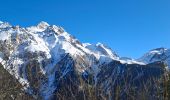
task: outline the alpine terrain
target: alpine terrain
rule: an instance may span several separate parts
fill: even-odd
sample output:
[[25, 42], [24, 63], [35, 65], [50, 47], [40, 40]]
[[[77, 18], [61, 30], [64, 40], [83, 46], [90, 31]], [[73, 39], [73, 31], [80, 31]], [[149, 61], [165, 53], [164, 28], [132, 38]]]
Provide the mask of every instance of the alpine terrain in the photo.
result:
[[107, 46], [101, 43], [94, 44], [86, 43], [82, 43], [77, 39], [73, 36], [68, 33], [61, 27], [49, 24], [45, 22], [40, 22], [38, 25], [24, 28], [19, 26], [13, 26], [6, 22], [0, 22], [0, 100], [166, 100], [170, 97], [169, 93], [170, 87], [169, 75], [170, 63], [170, 49], [162, 48], [153, 49], [140, 58], [138, 59], [133, 59], [126, 57], [121, 57]]

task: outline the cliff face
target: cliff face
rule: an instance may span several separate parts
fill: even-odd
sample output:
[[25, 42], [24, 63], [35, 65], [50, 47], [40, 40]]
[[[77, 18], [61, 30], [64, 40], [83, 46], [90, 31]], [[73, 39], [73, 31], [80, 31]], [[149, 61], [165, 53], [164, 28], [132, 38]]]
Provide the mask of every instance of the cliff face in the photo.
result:
[[[54, 25], [50, 25], [45, 22], [42, 22], [36, 26], [24, 28], [17, 26], [12, 26], [7, 23], [0, 23], [0, 57], [1, 67], [0, 80], [1, 78], [0, 84], [2, 88], [2, 96], [5, 92], [5, 95], [1, 99], [27, 99], [34, 99], [51, 100], [55, 99], [64, 100], [73, 100], [77, 99], [88, 100], [94, 99], [101, 100], [114, 100], [118, 99], [125, 100], [125, 99], [129, 100], [137, 98], [142, 100], [145, 99], [162, 99], [163, 97], [164, 81], [166, 76], [169, 58], [169, 52], [164, 53], [157, 49], [156, 54], [152, 52], [137, 60], [126, 58], [127, 57], [122, 58], [120, 57], [108, 47], [100, 43], [95, 44], [83, 43], [79, 42], [76, 38], [67, 33], [63, 28]], [[8, 89], [15, 89], [8, 93]], [[151, 58], [156, 60], [147, 60]], [[157, 59], [161, 57], [165, 59]], [[6, 87], [1, 85], [6, 84]], [[160, 55], [158, 56], [153, 56], [151, 55]], [[166, 57], [163, 56], [165, 53]]]

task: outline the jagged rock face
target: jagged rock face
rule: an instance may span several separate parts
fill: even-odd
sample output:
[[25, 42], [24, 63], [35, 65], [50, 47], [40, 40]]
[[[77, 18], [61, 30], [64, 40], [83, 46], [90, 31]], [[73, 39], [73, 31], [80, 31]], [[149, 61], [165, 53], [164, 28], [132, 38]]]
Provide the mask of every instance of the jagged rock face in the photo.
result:
[[[1, 22], [0, 25], [0, 61], [2, 64], [4, 69], [8, 71], [18, 82], [22, 86], [22, 90], [31, 95], [35, 99], [51, 100], [55, 99], [68, 100], [83, 99], [81, 100], [89, 99], [96, 99], [101, 100], [106, 99], [110, 100], [118, 98], [123, 100], [127, 98], [133, 99], [141, 96], [140, 93], [146, 85], [149, 85], [156, 82], [160, 80], [162, 75], [164, 75], [165, 71], [164, 69], [165, 65], [164, 60], [169, 61], [169, 58], [161, 55], [157, 56], [152, 56], [153, 60], [162, 57], [165, 59], [161, 59], [149, 61], [138, 60], [130, 59], [124, 59], [120, 57], [108, 47], [100, 43], [96, 44], [87, 44], [79, 42], [76, 38], [67, 33], [63, 28], [54, 25], [50, 25], [45, 22], [42, 22], [36, 26], [26, 28], [22, 28], [18, 26], [11, 26], [10, 24]], [[155, 95], [157, 94], [153, 92], [146, 96], [147, 99], [158, 99]], [[138, 91], [132, 98], [128, 93]], [[153, 84], [154, 87], [158, 86], [158, 84]], [[148, 88], [153, 90], [158, 88]], [[133, 87], [133, 90], [128, 88]], [[166, 55], [170, 53], [167, 51]], [[145, 56], [142, 58], [146, 58]]]

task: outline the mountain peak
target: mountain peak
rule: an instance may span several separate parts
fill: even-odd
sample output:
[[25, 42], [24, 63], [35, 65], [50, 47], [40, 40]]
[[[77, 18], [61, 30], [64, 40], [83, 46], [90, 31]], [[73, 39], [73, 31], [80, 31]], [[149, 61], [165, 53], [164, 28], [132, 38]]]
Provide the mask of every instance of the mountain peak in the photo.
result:
[[49, 26], [50, 26], [47, 22], [43, 21], [41, 21], [37, 26], [38, 28], [43, 29], [48, 27]]
[[4, 22], [0, 21], [0, 28], [2, 28], [11, 27], [11, 26], [8, 22]]
[[170, 49], [165, 48], [161, 47], [162, 48], [158, 48], [151, 50], [142, 57], [139, 59], [137, 60], [145, 63], [147, 63], [145, 64], [152, 63], [158, 61], [163, 61], [167, 63], [169, 67], [170, 70]]
[[161, 47], [159, 48], [155, 48], [157, 49], [150, 50], [150, 53], [161, 53], [167, 50], [167, 48]]
[[0, 21], [0, 25], [1, 24], [4, 22]]

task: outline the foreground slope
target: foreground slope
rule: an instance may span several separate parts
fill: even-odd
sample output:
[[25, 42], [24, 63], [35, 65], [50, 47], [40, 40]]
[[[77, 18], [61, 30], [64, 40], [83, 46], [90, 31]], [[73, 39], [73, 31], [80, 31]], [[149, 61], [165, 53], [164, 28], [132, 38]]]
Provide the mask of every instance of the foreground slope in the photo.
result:
[[0, 84], [0, 100], [10, 100], [14, 99], [19, 100], [23, 100], [24, 98], [24, 100], [28, 99], [30, 100], [34, 100], [34, 98], [30, 95], [23, 92], [22, 89], [23, 86], [16, 80], [14, 76], [10, 75], [3, 67], [0, 63], [0, 81], [1, 79]]

